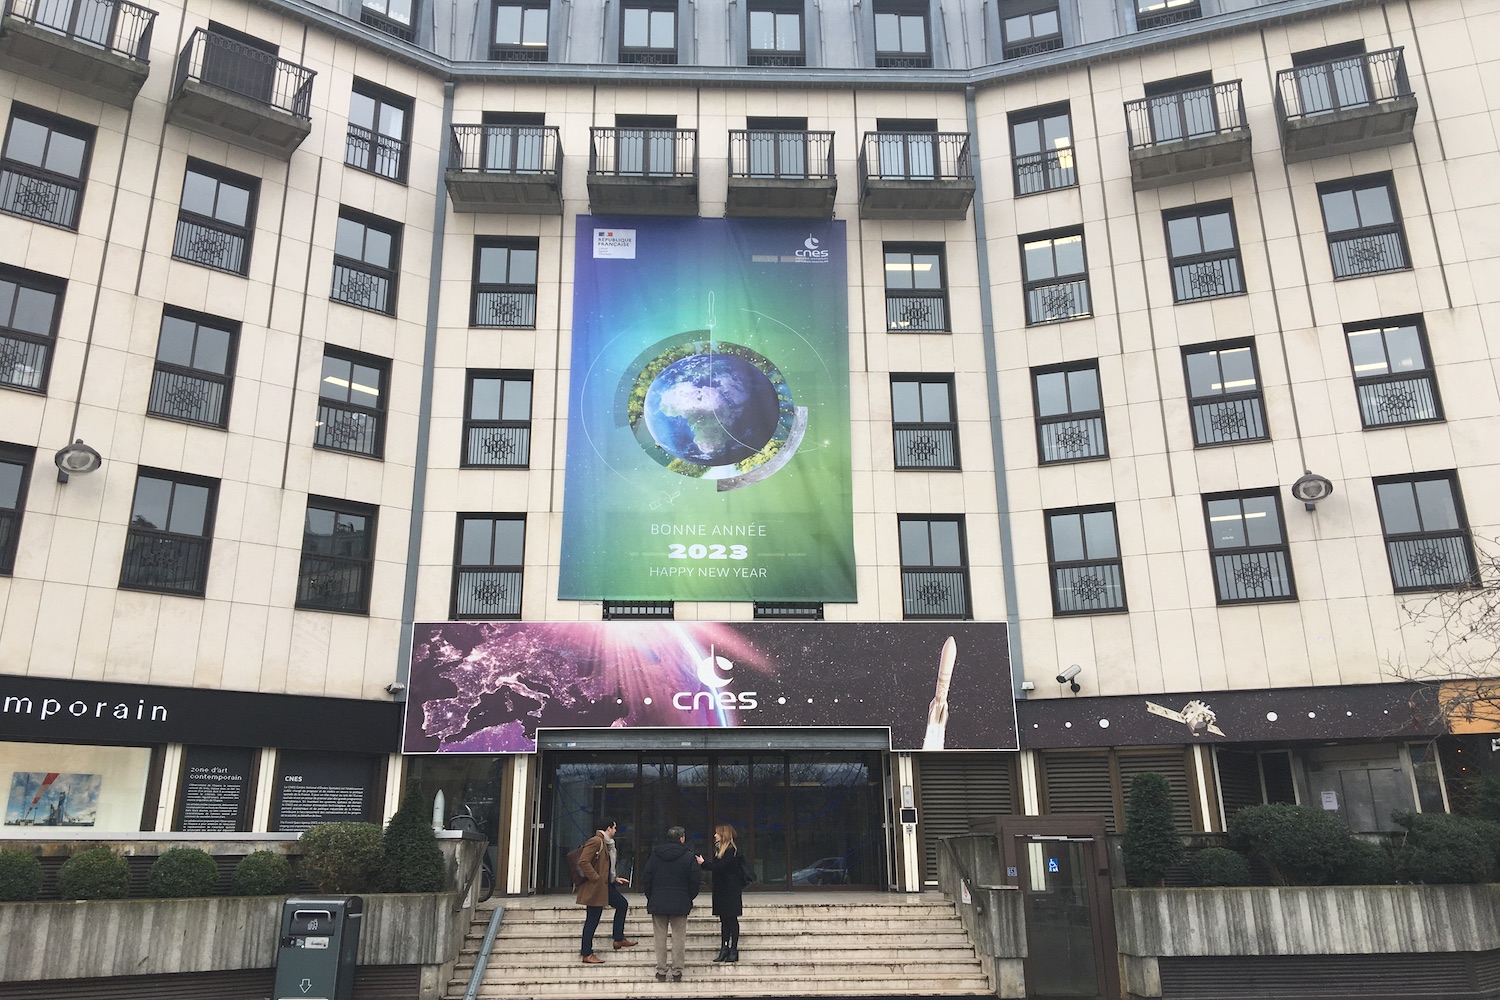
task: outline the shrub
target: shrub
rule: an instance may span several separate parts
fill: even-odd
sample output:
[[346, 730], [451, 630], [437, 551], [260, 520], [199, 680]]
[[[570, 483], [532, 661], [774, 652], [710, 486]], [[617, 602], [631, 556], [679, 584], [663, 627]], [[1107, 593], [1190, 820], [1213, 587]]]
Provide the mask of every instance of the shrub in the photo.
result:
[[376, 891], [379, 887], [382, 857], [382, 829], [377, 823], [330, 823], [316, 826], [303, 833], [299, 839], [303, 849], [302, 873], [320, 892], [353, 893]]
[[43, 870], [39, 859], [30, 852], [18, 850], [0, 851], [0, 901], [33, 901], [39, 895], [43, 881]]
[[1388, 885], [1397, 882], [1398, 862], [1388, 848], [1363, 840], [1351, 839], [1350, 854], [1344, 865], [1336, 872], [1335, 878], [1338, 883], [1348, 885]]
[[260, 896], [281, 895], [292, 891], [294, 879], [290, 863], [284, 855], [269, 851], [257, 851], [243, 858], [236, 866], [231, 877], [231, 893], [241, 896]]
[[1350, 831], [1337, 817], [1323, 810], [1306, 806], [1282, 804], [1270, 804], [1241, 809], [1230, 822], [1231, 841], [1235, 846], [1247, 849], [1264, 862], [1277, 885], [1316, 885], [1330, 882], [1351, 863], [1356, 848]]
[[1407, 830], [1402, 861], [1403, 875], [1412, 881], [1429, 884], [1480, 883], [1493, 881], [1497, 871], [1497, 859], [1500, 855], [1500, 825], [1482, 820], [1439, 813], [1405, 813], [1396, 815], [1397, 822]]
[[1189, 867], [1194, 884], [1203, 887], [1234, 886], [1245, 886], [1250, 884], [1250, 868], [1248, 860], [1241, 853], [1222, 847], [1209, 847], [1197, 852], [1190, 860]]
[[213, 858], [204, 851], [194, 848], [174, 848], [161, 855], [151, 868], [148, 883], [151, 895], [161, 898], [197, 897], [210, 895], [218, 878], [218, 868]]
[[1470, 786], [1470, 799], [1467, 811], [1473, 818], [1495, 822], [1500, 822], [1500, 774], [1485, 774]]
[[1122, 845], [1127, 876], [1132, 883], [1147, 886], [1160, 886], [1168, 870], [1181, 859], [1183, 848], [1181, 837], [1176, 832], [1169, 784], [1161, 774], [1145, 772], [1134, 776], [1126, 808], [1127, 825]]
[[58, 871], [57, 881], [60, 898], [67, 900], [94, 899], [118, 899], [127, 897], [130, 885], [130, 869], [125, 859], [107, 848], [85, 850], [67, 859]]
[[437, 892], [444, 888], [446, 881], [446, 864], [430, 824], [430, 809], [426, 809], [416, 785], [408, 788], [401, 805], [386, 827], [383, 838], [383, 865], [381, 887], [389, 892]]

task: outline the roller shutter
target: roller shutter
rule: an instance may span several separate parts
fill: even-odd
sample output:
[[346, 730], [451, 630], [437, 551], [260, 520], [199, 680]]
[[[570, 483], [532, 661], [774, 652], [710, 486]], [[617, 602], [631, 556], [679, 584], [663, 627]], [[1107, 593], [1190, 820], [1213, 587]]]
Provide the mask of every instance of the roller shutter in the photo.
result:
[[1014, 758], [1008, 754], [928, 754], [918, 758], [919, 805], [924, 847], [924, 880], [929, 884], [936, 884], [938, 837], [970, 834], [973, 821], [1016, 813], [1013, 791]]

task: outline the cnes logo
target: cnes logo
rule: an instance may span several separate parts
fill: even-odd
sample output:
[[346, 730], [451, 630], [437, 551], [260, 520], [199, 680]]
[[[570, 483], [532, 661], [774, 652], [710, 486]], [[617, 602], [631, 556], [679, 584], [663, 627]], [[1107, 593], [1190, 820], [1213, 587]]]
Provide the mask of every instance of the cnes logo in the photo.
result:
[[795, 255], [799, 258], [814, 260], [826, 260], [830, 256], [829, 251], [820, 248], [820, 240], [810, 234], [804, 241], [802, 249], [797, 250]]
[[681, 691], [674, 694], [672, 700], [674, 707], [682, 711], [691, 711], [701, 707], [709, 709], [735, 709], [752, 710], [758, 707], [757, 692], [751, 691], [736, 693], [724, 689], [733, 681], [729, 675], [735, 664], [727, 658], [716, 654], [712, 645], [709, 655], [699, 661], [696, 671], [697, 680], [707, 689], [695, 692]]

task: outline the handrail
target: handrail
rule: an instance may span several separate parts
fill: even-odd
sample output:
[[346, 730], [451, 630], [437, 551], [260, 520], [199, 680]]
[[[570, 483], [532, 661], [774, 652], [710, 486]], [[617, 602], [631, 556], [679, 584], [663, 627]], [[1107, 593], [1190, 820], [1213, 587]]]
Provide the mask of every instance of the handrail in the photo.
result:
[[484, 940], [475, 958], [475, 962], [463, 1000], [476, 1000], [481, 989], [489, 958], [505, 912], [504, 905], [495, 906], [489, 922]]
[[127, 0], [94, 0], [90, 3], [62, 4], [45, 4], [40, 0], [11, 0], [5, 6], [5, 15], [58, 32], [70, 39], [115, 53], [135, 62], [148, 63], [156, 11]]

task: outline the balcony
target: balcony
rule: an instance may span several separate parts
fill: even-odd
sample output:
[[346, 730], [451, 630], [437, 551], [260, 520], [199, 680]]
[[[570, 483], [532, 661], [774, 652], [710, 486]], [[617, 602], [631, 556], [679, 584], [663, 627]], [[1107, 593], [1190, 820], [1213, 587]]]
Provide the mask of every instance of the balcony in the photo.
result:
[[976, 189], [967, 133], [910, 133], [866, 132], [859, 158], [860, 218], [878, 220], [965, 220]]
[[156, 12], [124, 0], [8, 0], [0, 27], [0, 63], [26, 64], [25, 74], [121, 108], [130, 108], [148, 76], [151, 39]]
[[1360, 54], [1278, 72], [1276, 98], [1285, 161], [1294, 162], [1411, 142], [1418, 104], [1407, 78], [1402, 47], [1371, 53]]
[[558, 215], [562, 213], [561, 178], [563, 161], [558, 128], [547, 126], [489, 125], [456, 125], [452, 127], [450, 157], [445, 176], [448, 193], [456, 211], [492, 214]]
[[591, 131], [591, 143], [587, 181], [591, 212], [598, 214], [636, 214], [670, 216], [697, 216], [699, 204], [698, 151], [696, 130], [664, 128], [629, 128], [593, 127]]
[[285, 161], [310, 133], [311, 90], [315, 72], [271, 54], [204, 29], [195, 29], [179, 57], [167, 121]]
[[1251, 142], [1239, 80], [1209, 86], [1125, 103], [1133, 187], [1138, 191], [1250, 170], [1251, 166]]
[[732, 130], [730, 134], [730, 166], [725, 215], [788, 218], [828, 218], [832, 216], [837, 184], [833, 158], [833, 132]]

